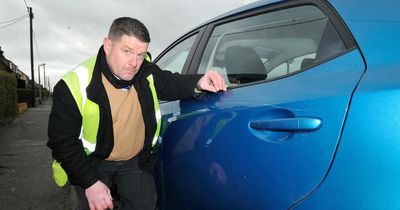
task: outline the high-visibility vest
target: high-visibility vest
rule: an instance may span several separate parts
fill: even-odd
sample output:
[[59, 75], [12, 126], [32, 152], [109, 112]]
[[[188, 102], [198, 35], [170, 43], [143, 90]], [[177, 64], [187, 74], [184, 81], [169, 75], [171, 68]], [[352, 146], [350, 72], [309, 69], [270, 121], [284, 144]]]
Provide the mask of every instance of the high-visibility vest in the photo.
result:
[[[96, 60], [96, 57], [92, 57], [84, 62], [82, 64], [66, 74], [62, 79], [67, 85], [76, 103], [82, 117], [82, 124], [79, 138], [82, 142], [86, 154], [88, 155], [95, 151], [100, 118], [99, 105], [87, 98], [86, 89], [92, 78], [94, 68]], [[148, 80], [153, 99], [155, 113], [157, 125], [155, 133], [152, 142], [153, 149], [157, 144], [157, 140], [159, 139], [159, 135], [161, 124], [161, 113], [159, 108], [158, 99], [154, 83], [153, 75], [151, 73], [146, 79]], [[59, 162], [53, 160], [53, 178], [58, 186], [62, 187], [66, 185], [68, 179], [66, 174]], [[146, 53], [145, 59], [149, 60], [150, 58]]]

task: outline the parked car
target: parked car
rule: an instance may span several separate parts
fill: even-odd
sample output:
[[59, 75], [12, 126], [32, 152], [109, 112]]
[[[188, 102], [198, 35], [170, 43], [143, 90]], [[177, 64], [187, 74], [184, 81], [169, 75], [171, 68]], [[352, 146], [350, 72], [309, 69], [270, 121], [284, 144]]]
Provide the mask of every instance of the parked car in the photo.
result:
[[154, 60], [161, 68], [184, 74], [201, 74], [211, 68], [221, 73], [229, 87], [227, 91], [206, 95], [200, 100], [185, 100], [161, 103], [163, 119], [156, 171], [160, 209], [182, 210], [193, 209], [256, 209], [400, 209], [400, 4], [398, 0], [369, 1], [353, 0], [297, 0], [281, 1], [274, 0], [256, 2], [224, 14], [197, 27], [176, 41]]

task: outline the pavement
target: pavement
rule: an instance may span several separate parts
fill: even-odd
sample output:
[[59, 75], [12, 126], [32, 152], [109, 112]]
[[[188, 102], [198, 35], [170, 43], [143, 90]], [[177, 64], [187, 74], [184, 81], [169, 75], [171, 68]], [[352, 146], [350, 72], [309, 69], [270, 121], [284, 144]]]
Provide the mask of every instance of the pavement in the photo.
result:
[[13, 123], [0, 128], [0, 210], [34, 210], [38, 209], [45, 210], [53, 210], [57, 209], [64, 210], [75, 209], [76, 203], [75, 190], [69, 185], [63, 188], [57, 187], [52, 179], [51, 164], [52, 163], [51, 150], [46, 146], [48, 118], [51, 107], [51, 98], [46, 100], [40, 105], [34, 108], [30, 108], [25, 112], [17, 116]]

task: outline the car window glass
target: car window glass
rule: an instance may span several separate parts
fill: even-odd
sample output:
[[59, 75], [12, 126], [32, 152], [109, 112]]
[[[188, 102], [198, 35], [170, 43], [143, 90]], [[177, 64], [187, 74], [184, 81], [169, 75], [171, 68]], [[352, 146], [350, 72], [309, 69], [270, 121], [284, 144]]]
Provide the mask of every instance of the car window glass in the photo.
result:
[[195, 34], [176, 45], [159, 59], [157, 62], [157, 64], [160, 68], [164, 70], [168, 70], [172, 72], [176, 72], [181, 73], [186, 60], [191, 48], [192, 47], [195, 40], [196, 40], [197, 34]]
[[344, 44], [340, 37], [326, 15], [317, 8], [310, 5], [281, 10], [250, 17], [216, 26], [213, 31], [206, 48], [201, 61], [198, 72], [203, 73], [208, 69], [214, 69], [221, 73], [230, 86], [263, 80], [267, 80], [286, 76], [315, 65], [326, 59], [331, 57], [341, 52], [346, 49]]

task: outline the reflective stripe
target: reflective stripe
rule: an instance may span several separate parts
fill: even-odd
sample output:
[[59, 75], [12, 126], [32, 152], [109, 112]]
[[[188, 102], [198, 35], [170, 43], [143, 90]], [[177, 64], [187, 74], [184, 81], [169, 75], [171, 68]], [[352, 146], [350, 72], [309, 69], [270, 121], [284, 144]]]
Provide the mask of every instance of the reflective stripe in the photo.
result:
[[76, 73], [72, 71], [71, 71], [64, 75], [62, 79], [64, 80], [68, 87], [75, 101], [80, 112], [82, 113], [82, 97], [80, 93], [79, 84], [79, 78], [78, 78]]
[[[78, 80], [79, 78], [79, 86], [80, 94], [82, 99], [80, 103], [80, 110], [82, 117], [84, 112], [83, 110], [85, 106], [86, 100], [87, 99], [86, 88], [88, 84], [88, 75], [89, 71], [84, 67], [83, 66], [79, 66], [72, 71], [76, 73]], [[88, 151], [93, 152], [95, 147], [95, 144], [94, 145], [85, 139], [84, 140], [83, 131], [84, 127], [82, 122], [79, 138], [82, 142], [85, 149], [86, 148]]]
[[[99, 106], [95, 103], [93, 102], [89, 99], [87, 99], [84, 107], [83, 112], [82, 122], [83, 132], [82, 139], [86, 140], [92, 144], [96, 145], [97, 139], [97, 135], [99, 127], [100, 121], [100, 115]], [[89, 153], [88, 154], [94, 151], [96, 147], [90, 148], [92, 147], [88, 147], [87, 149]]]
[[96, 145], [96, 143], [94, 143], [94, 144], [90, 142], [83, 138], [81, 138], [82, 143], [85, 149], [88, 149], [86, 150], [90, 151], [90, 153], [95, 151]]
[[[86, 90], [87, 85], [88, 87], [89, 80], [88, 82], [89, 74], [88, 76], [89, 72], [88, 69], [82, 66], [79, 66], [72, 71], [76, 73], [79, 80], [79, 88], [82, 99], [81, 103], [81, 107], [82, 109], [85, 105], [87, 97]], [[81, 112], [82, 114], [82, 111]]]
[[155, 114], [157, 125], [156, 129], [152, 142], [152, 147], [155, 147], [159, 136], [161, 124], [161, 112], [159, 108], [157, 93], [155, 89], [153, 75], [149, 75], [147, 78], [148, 82], [149, 80], [149, 85], [152, 93], [154, 106]]
[[87, 98], [87, 94], [86, 90], [92, 78], [95, 64], [96, 62], [96, 57], [93, 57], [83, 62], [79, 69], [78, 67], [76, 70], [79, 74], [80, 85], [80, 91], [82, 95], [82, 113], [81, 111], [82, 118], [82, 122], [81, 139], [85, 149], [87, 155], [95, 151], [97, 139], [97, 134], [100, 122], [99, 106]]
[[[160, 109], [156, 110], [155, 109], [156, 115], [157, 122], [160, 118], [161, 121], [161, 113]], [[158, 101], [157, 102], [158, 104]]]
[[62, 78], [66, 83], [74, 98], [76, 102], [82, 117], [82, 124], [79, 139], [81, 139], [83, 145], [87, 154], [89, 154], [95, 151], [97, 138], [97, 134], [99, 123], [99, 109], [97, 104], [87, 99], [86, 89], [90, 82], [92, 75], [95, 63], [95, 57], [93, 57], [84, 62], [82, 65], [78, 66], [67, 74]]

